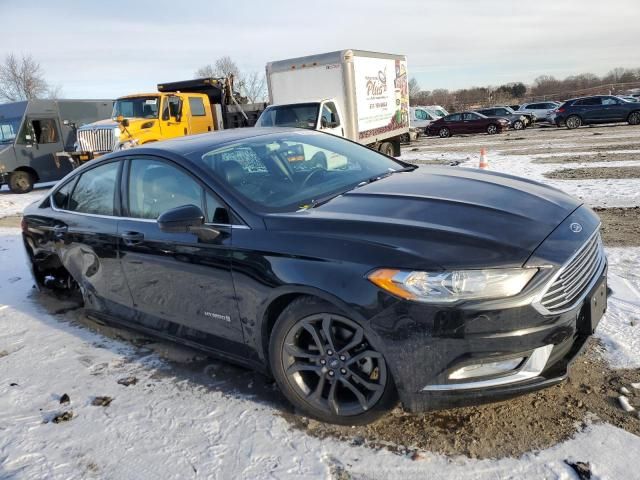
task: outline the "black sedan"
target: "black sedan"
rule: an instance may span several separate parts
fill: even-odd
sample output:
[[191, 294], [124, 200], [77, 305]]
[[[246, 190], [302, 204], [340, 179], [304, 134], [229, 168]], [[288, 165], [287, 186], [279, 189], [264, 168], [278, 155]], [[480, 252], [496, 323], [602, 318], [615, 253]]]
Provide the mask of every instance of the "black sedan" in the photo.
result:
[[432, 136], [437, 135], [441, 138], [445, 138], [459, 134], [486, 133], [490, 135], [499, 133], [508, 130], [510, 124], [509, 120], [502, 118], [490, 118], [480, 113], [472, 112], [463, 112], [448, 115], [429, 124], [425, 130], [427, 134]]
[[65, 177], [44, 200], [27, 207], [22, 225], [24, 242], [37, 285], [81, 291], [88, 316], [190, 345], [273, 376], [283, 393], [301, 412], [324, 421], [349, 424], [370, 422], [400, 400], [407, 410], [425, 410], [500, 399], [558, 383], [566, 378], [568, 367], [598, 323], [606, 307], [606, 262], [600, 238], [598, 217], [581, 202], [543, 184], [506, 175], [452, 167], [414, 167], [332, 135], [295, 129], [254, 128], [188, 137], [114, 153], [88, 163]]

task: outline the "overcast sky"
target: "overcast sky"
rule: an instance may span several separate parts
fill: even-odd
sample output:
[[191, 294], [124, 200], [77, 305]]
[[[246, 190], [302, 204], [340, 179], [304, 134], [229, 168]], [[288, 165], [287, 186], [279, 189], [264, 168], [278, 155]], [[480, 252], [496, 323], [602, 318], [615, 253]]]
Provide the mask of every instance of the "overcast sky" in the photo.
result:
[[416, 78], [423, 89], [456, 88], [520, 81], [531, 82], [537, 75], [550, 74], [558, 77], [585, 72], [603, 74], [617, 66], [640, 68], [640, 0], [447, 0], [388, 0], [384, 1], [324, 0], [247, 0], [141, 1], [132, 0], [84, 1], [0, 0], [0, 58], [10, 53], [31, 54], [40, 62], [50, 83], [61, 86], [66, 98], [110, 98], [129, 93], [155, 90], [156, 83], [192, 78], [195, 69], [228, 54], [246, 71], [263, 71], [266, 61], [350, 48], [407, 54], [410, 75]]

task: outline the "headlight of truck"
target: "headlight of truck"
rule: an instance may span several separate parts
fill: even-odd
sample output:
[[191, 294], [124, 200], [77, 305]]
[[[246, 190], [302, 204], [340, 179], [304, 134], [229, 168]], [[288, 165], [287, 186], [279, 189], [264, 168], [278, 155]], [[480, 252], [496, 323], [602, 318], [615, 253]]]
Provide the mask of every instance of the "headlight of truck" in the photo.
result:
[[389, 269], [379, 269], [368, 275], [368, 279], [379, 287], [395, 295], [408, 300], [427, 303], [449, 303], [462, 300], [501, 298], [513, 296], [521, 292], [538, 270], [534, 268], [516, 268], [510, 269], [465, 270], [438, 272], [408, 271]]
[[125, 150], [134, 147], [138, 144], [138, 140], [134, 139], [130, 140], [118, 143], [115, 150]]
[[116, 139], [120, 137], [121, 132], [119, 127], [115, 127], [113, 130], [113, 134]]

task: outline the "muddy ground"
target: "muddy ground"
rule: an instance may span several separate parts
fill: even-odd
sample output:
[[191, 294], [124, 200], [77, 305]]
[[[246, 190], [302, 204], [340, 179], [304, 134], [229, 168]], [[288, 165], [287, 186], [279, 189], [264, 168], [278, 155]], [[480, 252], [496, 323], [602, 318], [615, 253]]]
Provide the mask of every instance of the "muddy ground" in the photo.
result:
[[605, 246], [622, 247], [640, 246], [640, 207], [632, 207], [630, 208], [596, 208], [594, 209], [599, 216], [602, 222], [601, 232]]
[[553, 179], [575, 180], [576, 179], [617, 179], [640, 178], [640, 166], [628, 166], [623, 167], [595, 167], [573, 168], [556, 170], [544, 173], [545, 177]]
[[640, 162], [640, 153], [597, 152], [592, 154], [581, 154], [561, 156], [551, 156], [535, 158], [531, 163], [542, 164], [564, 164], [571, 163], [612, 162], [629, 161]]

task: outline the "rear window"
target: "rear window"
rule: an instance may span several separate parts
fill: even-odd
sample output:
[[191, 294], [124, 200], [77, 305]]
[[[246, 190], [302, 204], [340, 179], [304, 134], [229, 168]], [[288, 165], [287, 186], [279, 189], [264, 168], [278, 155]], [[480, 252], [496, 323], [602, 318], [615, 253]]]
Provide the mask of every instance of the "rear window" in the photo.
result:
[[189, 97], [188, 99], [191, 112], [192, 116], [206, 116], [204, 104], [202, 98], [196, 97]]
[[450, 121], [448, 122], [455, 121], [459, 121], [462, 119], [462, 115], [460, 114], [453, 114], [444, 118], [445, 121]]

